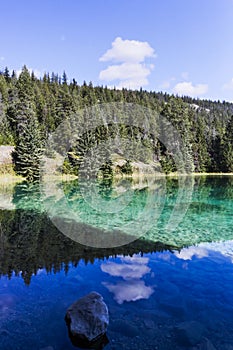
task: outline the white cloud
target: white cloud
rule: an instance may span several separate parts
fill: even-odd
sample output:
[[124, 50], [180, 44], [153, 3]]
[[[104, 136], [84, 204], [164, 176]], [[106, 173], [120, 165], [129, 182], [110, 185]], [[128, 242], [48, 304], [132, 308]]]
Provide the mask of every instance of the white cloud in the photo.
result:
[[209, 254], [207, 249], [204, 246], [204, 248], [199, 245], [200, 246], [192, 246], [187, 248], [183, 248], [180, 252], [177, 251], [174, 253], [177, 258], [184, 260], [192, 260], [193, 256], [195, 256], [199, 258], [208, 257]]
[[152, 287], [150, 286], [146, 286], [144, 281], [138, 280], [134, 280], [132, 281], [121, 281], [116, 284], [112, 284], [107, 282], [102, 283], [108, 290], [114, 294], [114, 298], [117, 302], [117, 303], [121, 304], [125, 301], [130, 302], [130, 301], [134, 301], [142, 299], [147, 299], [151, 296], [154, 291]]
[[155, 58], [156, 56], [153, 48], [146, 42], [142, 42], [134, 40], [124, 40], [119, 37], [113, 41], [111, 49], [107, 50], [105, 54], [100, 57], [100, 61], [105, 62], [109, 62], [107, 61], [118, 63], [118, 64], [109, 65], [106, 69], [102, 70], [99, 75], [99, 79], [104, 81], [109, 82], [117, 81], [117, 88], [121, 88], [124, 87], [133, 89], [137, 89], [148, 84], [148, 79], [147, 79], [154, 67], [154, 64], [148, 64], [145, 62], [146, 58]]
[[122, 277], [124, 281], [120, 281], [115, 284], [113, 284], [106, 282], [102, 283], [108, 290], [114, 294], [114, 298], [120, 305], [125, 301], [134, 301], [142, 299], [148, 299], [154, 290], [152, 286], [146, 286], [144, 281], [140, 280], [144, 275], [148, 274], [151, 270], [147, 265], [149, 261], [149, 258], [133, 255], [132, 257], [126, 256], [128, 257], [119, 256], [121, 259], [121, 263], [110, 262], [101, 264], [101, 270], [115, 277]]
[[233, 264], [233, 240], [227, 240], [229, 241], [220, 242], [204, 243], [200, 244], [201, 246], [206, 248], [212, 251], [221, 253], [224, 256], [230, 259]]
[[149, 262], [149, 258], [145, 257], [137, 256], [135, 253], [132, 257], [130, 256], [125, 256], [127, 257], [122, 256], [118, 256], [121, 257], [121, 261], [124, 262], [131, 264], [134, 264], [145, 265]]
[[113, 262], [109, 262], [101, 265], [101, 270], [106, 273], [110, 274], [112, 276], [117, 277], [121, 277], [125, 280], [134, 279], [138, 279], [142, 278], [145, 274], [148, 274], [151, 270], [149, 267], [142, 263], [140, 265], [138, 262], [134, 263], [118, 264]]
[[107, 61], [120, 62], [142, 62], [144, 61], [146, 57], [156, 57], [154, 50], [147, 42], [142, 42], [134, 40], [123, 40], [122, 38], [118, 37], [112, 42], [112, 48], [106, 51], [106, 52], [102, 57], [101, 55], [100, 61], [107, 62]]
[[233, 90], [233, 79], [232, 77], [231, 81], [223, 85], [223, 89], [226, 90]]
[[150, 71], [146, 66], [139, 63], [123, 63], [119, 65], [112, 65], [110, 66], [106, 69], [100, 72], [100, 79], [109, 81], [118, 79], [123, 80], [123, 79], [127, 80], [134, 79], [140, 79], [143, 77], [147, 77], [150, 73]]
[[0, 61], [4, 61], [5, 59], [5, 57], [4, 56], [0, 56]]
[[229, 240], [227, 241], [221, 242], [201, 243], [196, 246], [191, 246], [187, 248], [183, 248], [180, 252], [177, 251], [173, 254], [178, 258], [184, 260], [191, 260], [195, 256], [199, 258], [210, 257], [211, 259], [211, 254], [214, 252], [220, 253], [223, 257], [229, 258], [233, 264], [233, 240]]
[[148, 84], [148, 80], [147, 78], [150, 74], [153, 67], [152, 65], [148, 66], [144, 64], [140, 63], [134, 63], [126, 62], [128, 63], [123, 63], [119, 65], [112, 65], [105, 69], [100, 72], [99, 78], [108, 82], [116, 80], [120, 80], [116, 88], [128, 87], [126, 88], [137, 89]]
[[195, 97], [201, 95], [205, 94], [208, 90], [208, 85], [206, 84], [201, 84], [193, 85], [193, 83], [191, 82], [181, 82], [177, 84], [176, 84], [173, 90], [173, 91], [179, 95], [186, 95]]

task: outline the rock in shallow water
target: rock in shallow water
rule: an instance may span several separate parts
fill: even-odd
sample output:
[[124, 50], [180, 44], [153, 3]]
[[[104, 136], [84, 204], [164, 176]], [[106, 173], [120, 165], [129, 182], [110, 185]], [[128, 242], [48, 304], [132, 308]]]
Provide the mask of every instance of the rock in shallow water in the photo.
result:
[[84, 341], [88, 342], [92, 342], [104, 335], [107, 329], [109, 322], [109, 318], [108, 309], [106, 305], [103, 300], [103, 297], [99, 293], [95, 292], [91, 292], [91, 293], [83, 297], [71, 305], [68, 309], [66, 315], [66, 319], [69, 329], [69, 331], [72, 337], [76, 337]]

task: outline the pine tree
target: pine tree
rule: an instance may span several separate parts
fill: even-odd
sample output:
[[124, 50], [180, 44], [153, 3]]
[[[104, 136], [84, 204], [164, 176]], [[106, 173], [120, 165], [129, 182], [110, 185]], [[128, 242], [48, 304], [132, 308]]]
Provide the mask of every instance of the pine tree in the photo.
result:
[[19, 78], [17, 82], [18, 95], [17, 114], [18, 130], [20, 133], [21, 126], [22, 124], [33, 116], [35, 116], [35, 112], [36, 108], [35, 103], [35, 92], [33, 86], [33, 85], [30, 74], [26, 66], [23, 66], [21, 74], [20, 72]]
[[62, 77], [62, 83], [66, 85], [67, 85], [67, 76], [65, 71], [64, 70]]
[[223, 156], [223, 171], [226, 172], [233, 172], [233, 117], [232, 115], [230, 119], [228, 122], [225, 135], [224, 137], [224, 141], [222, 146], [223, 150], [222, 152]]
[[22, 129], [16, 145], [15, 150], [12, 155], [13, 156], [14, 168], [16, 173], [26, 178], [27, 182], [34, 182], [39, 181], [41, 174], [40, 172], [41, 168], [41, 161], [43, 152], [42, 143], [39, 127], [38, 123], [36, 119], [32, 117], [28, 120], [22, 125]]
[[4, 73], [3, 74], [5, 79], [7, 83], [10, 83], [10, 73], [8, 67], [5, 67]]
[[[180, 98], [165, 93], [149, 92], [144, 90], [136, 91], [125, 89], [111, 89], [101, 86], [93, 86], [91, 81], [88, 85], [85, 81], [80, 87], [75, 80], [70, 83], [64, 71], [62, 77], [54, 73], [50, 76], [46, 73], [43, 78], [39, 80], [24, 66], [18, 78], [15, 72], [10, 74], [8, 68], [0, 72], [0, 143], [16, 144], [18, 155], [16, 168], [20, 171], [20, 164], [26, 169], [25, 163], [29, 163], [31, 145], [27, 138], [29, 125], [33, 124], [32, 131], [33, 139], [37, 140], [35, 128], [45, 141], [61, 124], [63, 139], [70, 141], [77, 133], [79, 137], [71, 146], [68, 153], [67, 170], [77, 171], [82, 160], [88, 152], [96, 147], [100, 149], [101, 144], [106, 144], [109, 139], [116, 140], [114, 148], [99, 152], [99, 157], [107, 158], [105, 152], [123, 154], [129, 161], [141, 159], [145, 162], [152, 160], [160, 161], [165, 172], [175, 171], [180, 159], [174, 163], [174, 158], [179, 157], [184, 160], [185, 170], [191, 171], [194, 165], [197, 172], [233, 172], [233, 145], [232, 134], [233, 126], [231, 117], [233, 113], [233, 103], [227, 102], [193, 99], [187, 96]], [[99, 126], [91, 132], [96, 116], [92, 106], [110, 102], [110, 107], [106, 106], [106, 112], [118, 117], [118, 126], [117, 130], [111, 125], [104, 127]], [[124, 119], [125, 111], [111, 106], [113, 102], [129, 103], [146, 107], [150, 113], [150, 134], [143, 125], [143, 116], [135, 110], [127, 124]], [[23, 139], [27, 140], [24, 149], [26, 162], [20, 154], [20, 147], [23, 155]], [[175, 132], [167, 125], [166, 120], [173, 125]], [[79, 134], [83, 127], [86, 131], [83, 135]], [[142, 125], [142, 128], [133, 127], [133, 125]], [[156, 114], [162, 118], [157, 119]], [[61, 144], [62, 150], [65, 146]]]

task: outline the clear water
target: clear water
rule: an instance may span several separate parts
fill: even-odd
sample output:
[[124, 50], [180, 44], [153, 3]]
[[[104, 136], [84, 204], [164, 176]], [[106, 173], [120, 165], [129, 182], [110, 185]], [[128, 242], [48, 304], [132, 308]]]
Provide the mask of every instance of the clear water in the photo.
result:
[[[94, 290], [101, 293], [109, 308], [110, 322], [107, 333], [108, 342], [104, 349], [209, 349], [230, 350], [233, 346], [233, 177], [198, 178], [178, 179], [160, 179], [134, 182], [124, 181], [94, 184], [62, 183], [45, 184], [38, 188], [23, 184], [12, 186], [1, 184], [0, 192], [0, 350], [30, 349], [47, 350], [75, 349], [70, 340], [64, 318], [67, 307], [80, 297]], [[83, 229], [98, 233], [103, 232], [107, 243], [104, 248], [83, 246], [79, 241]], [[59, 216], [60, 220], [69, 223], [69, 216], [77, 223], [75, 241], [71, 240], [69, 235], [61, 233], [54, 224], [54, 218]], [[127, 245], [112, 247], [108, 234], [118, 231], [125, 233], [125, 238], [132, 235], [141, 238]], [[188, 338], [176, 331], [183, 324], [191, 329]]]

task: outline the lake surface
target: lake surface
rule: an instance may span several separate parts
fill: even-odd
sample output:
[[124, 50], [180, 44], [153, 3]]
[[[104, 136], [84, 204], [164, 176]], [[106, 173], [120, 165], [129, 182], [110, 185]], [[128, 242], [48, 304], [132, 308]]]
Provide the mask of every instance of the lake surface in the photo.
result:
[[[59, 350], [78, 349], [71, 343], [64, 318], [67, 308], [80, 297], [94, 290], [102, 294], [109, 309], [110, 319], [106, 343], [96, 348], [113, 349], [154, 349], [233, 350], [233, 177], [209, 177], [175, 179], [163, 178], [130, 181], [126, 179], [113, 182], [83, 183], [74, 182], [46, 183], [39, 186], [30, 186], [25, 184], [9, 185], [0, 184], [0, 350], [18, 349]], [[83, 244], [86, 238], [88, 246]]]

